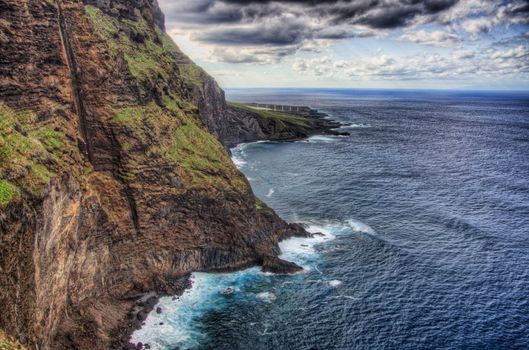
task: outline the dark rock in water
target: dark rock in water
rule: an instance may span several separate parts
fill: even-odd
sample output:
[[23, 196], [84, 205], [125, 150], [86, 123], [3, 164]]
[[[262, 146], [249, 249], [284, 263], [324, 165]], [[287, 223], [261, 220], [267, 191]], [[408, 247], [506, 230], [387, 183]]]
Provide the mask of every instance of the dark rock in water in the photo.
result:
[[143, 310], [139, 311], [141, 312], [138, 312], [136, 316], [139, 321], [144, 321], [147, 317], [148, 313]]
[[142, 350], [143, 348], [143, 344], [144, 343], [141, 342], [137, 343], [136, 348], [138, 350]]
[[298, 237], [303, 237], [308, 238], [313, 237], [313, 234], [307, 231], [303, 225], [294, 223], [291, 223], [287, 225], [292, 235]]
[[262, 268], [263, 272], [268, 272], [276, 274], [291, 274], [296, 273], [304, 269], [295, 263], [283, 260], [275, 256], [268, 256], [263, 259], [262, 264]]
[[159, 314], [163, 313], [162, 312], [162, 308], [161, 307], [157, 307], [156, 309], [156, 313]]

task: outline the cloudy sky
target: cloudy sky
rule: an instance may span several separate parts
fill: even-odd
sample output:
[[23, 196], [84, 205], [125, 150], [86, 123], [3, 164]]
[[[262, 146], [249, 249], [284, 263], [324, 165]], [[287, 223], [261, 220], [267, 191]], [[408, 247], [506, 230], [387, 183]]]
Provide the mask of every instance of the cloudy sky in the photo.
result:
[[346, 87], [369, 88], [410, 88], [529, 89], [529, 0], [268, 0], [158, 0], [166, 15], [167, 31], [188, 55], [217, 79], [223, 87]]

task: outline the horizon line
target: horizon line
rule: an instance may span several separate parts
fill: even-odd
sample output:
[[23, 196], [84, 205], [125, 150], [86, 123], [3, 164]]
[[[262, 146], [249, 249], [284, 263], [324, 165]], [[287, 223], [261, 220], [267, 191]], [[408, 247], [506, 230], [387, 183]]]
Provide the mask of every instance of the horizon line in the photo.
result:
[[386, 88], [382, 87], [221, 87], [222, 89], [227, 90], [241, 90], [246, 89], [259, 90], [257, 89], [266, 90], [279, 90], [277, 89], [286, 90], [376, 90], [409, 91], [452, 91], [475, 92], [524, 92], [529, 93], [529, 89], [499, 88], [492, 89], [488, 88], [400, 88], [390, 87]]

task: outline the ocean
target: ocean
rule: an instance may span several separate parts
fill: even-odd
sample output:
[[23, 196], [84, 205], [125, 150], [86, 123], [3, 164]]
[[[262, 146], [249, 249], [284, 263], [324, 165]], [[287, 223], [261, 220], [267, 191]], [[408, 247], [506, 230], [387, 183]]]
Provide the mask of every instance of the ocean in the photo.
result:
[[257, 268], [226, 274], [193, 273], [193, 287], [178, 298], [163, 297], [158, 304], [164, 312], [150, 314], [144, 327], [133, 334], [132, 341], [147, 343], [154, 349], [245, 349], [525, 349], [529, 348], [529, 94], [517, 92], [412, 91], [372, 90], [233, 89], [227, 91], [227, 100], [239, 102], [258, 102], [312, 106], [342, 123], [351, 136], [315, 136], [303, 141], [288, 143], [264, 142], [240, 145], [232, 150], [233, 159], [249, 180], [256, 194], [287, 221], [306, 223], [312, 232], [323, 232], [325, 236], [312, 239], [295, 238], [281, 243], [283, 257], [305, 267], [305, 272], [290, 276], [265, 275]]

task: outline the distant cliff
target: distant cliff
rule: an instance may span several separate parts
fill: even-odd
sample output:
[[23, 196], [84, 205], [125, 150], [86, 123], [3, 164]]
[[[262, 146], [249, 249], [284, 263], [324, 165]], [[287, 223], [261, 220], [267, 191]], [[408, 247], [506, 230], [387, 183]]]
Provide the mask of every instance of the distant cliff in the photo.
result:
[[246, 128], [246, 123], [258, 123], [250, 127], [253, 138], [267, 137], [269, 130], [279, 131], [277, 121], [265, 121], [226, 106], [223, 93], [214, 80], [182, 53], [164, 31], [163, 16], [155, 0], [0, 0], [0, 310], [0, 328], [32, 349], [116, 349], [126, 338], [130, 327], [145, 316], [140, 311], [151, 291], [161, 294], [179, 293], [191, 271], [226, 271], [259, 264], [271, 272], [295, 272], [300, 267], [278, 259], [278, 241], [290, 236], [308, 234], [299, 226], [286, 223], [255, 197], [247, 181], [231, 161], [225, 147], [250, 138], [233, 133], [232, 127]]
[[346, 134], [333, 129], [340, 127], [340, 123], [321, 118], [323, 114], [303, 106], [303, 113], [296, 114], [295, 112], [258, 109], [248, 105], [237, 103], [229, 102], [225, 113], [224, 124], [229, 127], [229, 132], [220, 135], [222, 141], [227, 147], [232, 147], [240, 143], [252, 142], [260, 140], [283, 141], [291, 141], [303, 139], [315, 134], [320, 134], [341, 135]]

